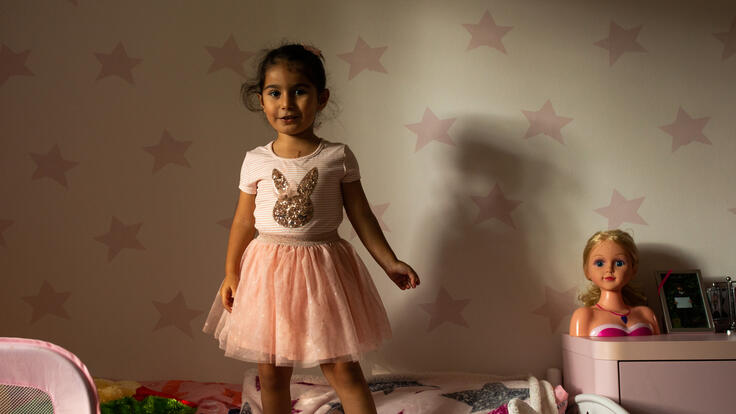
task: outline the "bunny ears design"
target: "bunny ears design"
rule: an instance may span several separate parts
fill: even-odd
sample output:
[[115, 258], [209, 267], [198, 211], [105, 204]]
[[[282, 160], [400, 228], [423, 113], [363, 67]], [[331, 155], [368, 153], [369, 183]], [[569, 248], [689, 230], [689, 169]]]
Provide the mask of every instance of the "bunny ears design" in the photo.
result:
[[[318, 178], [318, 171], [316, 166], [306, 173], [297, 188], [296, 193], [299, 195], [309, 197], [316, 186]], [[288, 194], [289, 192], [290, 186], [285, 176], [277, 169], [273, 169], [272, 176], [277, 193], [280, 197]]]

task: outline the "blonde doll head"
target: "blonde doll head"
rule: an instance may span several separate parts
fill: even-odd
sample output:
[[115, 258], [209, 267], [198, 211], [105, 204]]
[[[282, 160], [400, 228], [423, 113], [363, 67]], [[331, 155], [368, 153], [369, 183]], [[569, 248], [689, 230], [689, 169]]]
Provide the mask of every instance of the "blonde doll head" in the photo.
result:
[[[605, 241], [612, 241], [621, 247], [629, 257], [630, 262], [635, 273], [639, 263], [639, 255], [637, 247], [631, 235], [624, 231], [618, 229], [598, 231], [589, 238], [585, 246], [583, 253], [583, 265], [584, 271], [593, 249], [601, 243]], [[630, 306], [645, 305], [647, 299], [628, 284], [622, 289], [622, 294], [625, 302]], [[600, 298], [600, 288], [591, 282], [587, 290], [579, 295], [579, 300], [586, 306], [592, 306], [596, 304]]]
[[627, 232], [617, 229], [598, 231], [589, 238], [583, 252], [583, 267], [585, 267], [593, 248], [602, 242], [609, 240], [616, 243], [625, 250], [630, 259], [632, 265], [634, 269], [638, 268], [639, 258], [637, 247], [632, 237]]

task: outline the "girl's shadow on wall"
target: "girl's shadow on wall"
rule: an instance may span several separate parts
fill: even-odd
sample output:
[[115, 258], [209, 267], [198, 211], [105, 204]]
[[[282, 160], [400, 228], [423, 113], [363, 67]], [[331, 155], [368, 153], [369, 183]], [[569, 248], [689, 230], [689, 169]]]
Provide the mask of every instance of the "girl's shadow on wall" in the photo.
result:
[[[395, 339], [388, 347], [381, 362], [394, 371], [415, 370], [446, 370], [509, 374], [534, 371], [549, 366], [549, 358], [560, 359], [553, 349], [539, 351], [540, 331], [550, 331], [548, 320], [531, 313], [544, 302], [544, 284], [551, 283], [548, 275], [538, 274], [539, 268], [530, 265], [530, 258], [545, 256], [544, 252], [530, 253], [536, 244], [544, 244], [549, 228], [543, 216], [545, 189], [553, 180], [576, 192], [578, 182], [544, 160], [529, 158], [523, 154], [525, 141], [508, 143], [522, 138], [497, 135], [493, 124], [485, 118], [476, 121], [464, 120], [466, 130], [452, 135], [456, 143], [455, 153], [434, 193], [443, 195], [440, 206], [423, 218], [432, 240], [425, 257], [430, 258], [423, 268], [422, 287], [398, 314], [407, 315], [394, 321]], [[452, 298], [452, 305], [441, 307], [439, 296], [443, 290]], [[439, 309], [440, 315], [432, 315], [426, 309], [427, 304]], [[556, 217], [556, 219], [573, 222], [573, 217]], [[530, 319], [539, 323], [531, 326], [526, 322]], [[486, 202], [496, 207], [482, 207]], [[496, 190], [500, 191], [497, 197], [492, 196]]]

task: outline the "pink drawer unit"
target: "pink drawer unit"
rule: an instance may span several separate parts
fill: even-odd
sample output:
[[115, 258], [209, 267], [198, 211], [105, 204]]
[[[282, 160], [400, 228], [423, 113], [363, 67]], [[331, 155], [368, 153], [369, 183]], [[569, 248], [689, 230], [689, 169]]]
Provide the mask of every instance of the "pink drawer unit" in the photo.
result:
[[689, 333], [639, 337], [598, 338], [562, 336], [563, 358], [563, 383], [571, 398], [582, 393], [603, 395], [618, 403], [633, 414], [723, 413], [736, 412], [736, 406], [731, 391], [736, 383], [736, 336], [708, 333]]

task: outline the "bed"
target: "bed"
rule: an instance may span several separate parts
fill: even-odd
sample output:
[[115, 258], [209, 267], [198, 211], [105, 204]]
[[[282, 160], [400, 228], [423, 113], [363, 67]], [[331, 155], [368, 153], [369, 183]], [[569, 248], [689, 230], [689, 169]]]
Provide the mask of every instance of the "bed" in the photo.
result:
[[[626, 410], [608, 398], [592, 394], [575, 395], [573, 407], [567, 408], [568, 395], [561, 386], [554, 387], [548, 382], [531, 376], [517, 377], [507, 377], [462, 373], [435, 373], [402, 375], [392, 374], [377, 375], [367, 379], [379, 414], [465, 414], [473, 413], [494, 414], [561, 414], [567, 412], [585, 414], [629, 414]], [[142, 382], [144, 387], [172, 397], [186, 400], [197, 404], [202, 413], [261, 414], [260, 399], [260, 382], [257, 374], [253, 371], [246, 373], [243, 384], [201, 383], [189, 381], [172, 381]], [[344, 412], [335, 393], [326, 383], [323, 377], [294, 375], [291, 382], [292, 400], [292, 413], [313, 414], [336, 414]]]
[[[5, 368], [0, 371], [0, 413], [107, 414], [142, 412], [153, 414], [260, 414], [260, 381], [255, 371], [247, 372], [241, 384], [176, 380], [154, 381], [114, 381], [106, 379], [93, 379], [82, 362], [71, 353], [58, 346], [42, 341], [19, 338], [0, 338], [0, 364]], [[567, 408], [568, 396], [561, 386], [553, 387], [549, 382], [530, 376], [508, 377], [463, 373], [376, 374], [367, 380], [380, 414], [563, 414]], [[294, 375], [291, 383], [292, 413], [315, 414], [331, 414], [344, 413], [335, 393], [322, 377]], [[626, 414], [621, 407], [601, 396], [576, 396], [583, 414]]]

